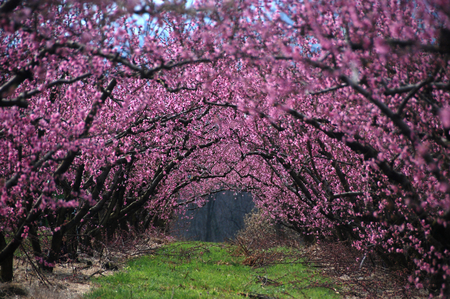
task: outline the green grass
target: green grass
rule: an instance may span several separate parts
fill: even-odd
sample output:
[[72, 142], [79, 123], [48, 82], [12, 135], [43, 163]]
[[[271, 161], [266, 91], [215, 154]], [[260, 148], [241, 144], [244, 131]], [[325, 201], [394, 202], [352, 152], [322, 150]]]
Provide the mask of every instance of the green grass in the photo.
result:
[[276, 261], [265, 266], [254, 268], [242, 265], [246, 257], [234, 254], [238, 248], [225, 244], [194, 242], [177, 242], [158, 249], [154, 255], [142, 257], [129, 261], [127, 267], [114, 275], [95, 279], [94, 283], [100, 286], [85, 296], [89, 298], [243, 298], [247, 296], [253, 298], [340, 298], [327, 279], [321, 276], [315, 271], [305, 266], [296, 258], [297, 254], [293, 249], [283, 248], [273, 249], [266, 254], [277, 257]]

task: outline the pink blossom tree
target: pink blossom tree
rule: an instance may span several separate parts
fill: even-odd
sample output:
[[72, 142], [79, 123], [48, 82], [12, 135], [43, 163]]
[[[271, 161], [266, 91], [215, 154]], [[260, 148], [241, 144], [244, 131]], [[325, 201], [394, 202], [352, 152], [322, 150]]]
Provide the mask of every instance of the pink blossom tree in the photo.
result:
[[[176, 193], [190, 182], [224, 176], [229, 169], [205, 170], [203, 165], [215, 157], [218, 145], [227, 137], [226, 133], [215, 129], [216, 110], [204, 105], [196, 91], [198, 83], [195, 75], [202, 72], [201, 63], [212, 63], [197, 48], [187, 51], [173, 24], [164, 24], [164, 11], [145, 28], [137, 25], [127, 12], [128, 8], [113, 4], [76, 2], [64, 3], [6, 1], [1, 5], [2, 27], [1, 84], [0, 88], [2, 169], [0, 256], [3, 280], [12, 280], [12, 256], [23, 241], [29, 238], [38, 261], [50, 271], [59, 257], [65, 236], [82, 235], [86, 243], [90, 243], [90, 238], [100, 238], [105, 232], [112, 236], [118, 227], [126, 228], [130, 225], [144, 227], [169, 218], [174, 209], [184, 205]], [[46, 253], [42, 250], [38, 233], [50, 233], [51, 243]], [[188, 202], [195, 201], [200, 191], [182, 199]], [[189, 159], [189, 166], [182, 164]]]
[[[82, 231], [87, 240], [113, 235], [117, 229], [132, 226], [142, 228], [170, 218], [174, 211], [191, 202], [201, 204], [201, 195], [225, 188], [252, 191], [260, 208], [270, 216], [306, 235], [345, 240], [366, 253], [377, 252], [389, 263], [397, 262], [411, 268], [411, 284], [449, 294], [450, 200], [449, 170], [450, 110], [449, 105], [450, 3], [444, 0], [422, 1], [198, 1], [189, 6], [175, 2], [159, 4], [91, 1], [48, 2], [11, 0], [0, 3], [1, 47], [0, 103], [1, 109], [1, 214], [0, 257], [3, 280], [11, 279], [12, 254], [26, 238], [30, 240], [36, 255], [46, 267], [51, 267], [60, 254], [63, 237]], [[48, 252], [42, 252], [37, 233], [51, 229], [52, 239]], [[137, 14], [146, 19], [145, 25], [140, 25], [132, 16]]]
[[[411, 279], [417, 287], [425, 286], [448, 293], [449, 275], [449, 228], [448, 125], [449, 77], [449, 3], [444, 1], [410, 2], [375, 1], [371, 2], [321, 1], [299, 3], [238, 1], [225, 2], [211, 18], [219, 36], [232, 35], [231, 41], [222, 43], [225, 64], [234, 66], [228, 71], [219, 69], [212, 83], [210, 104], [244, 112], [251, 118], [259, 118], [250, 132], [242, 127], [241, 150], [244, 158], [258, 156], [260, 160], [252, 160], [265, 167], [244, 175], [260, 187], [259, 197], [261, 206], [270, 214], [291, 224], [320, 234], [335, 233], [339, 239], [351, 239], [354, 246], [367, 252], [377, 251], [389, 263], [398, 262], [413, 269]], [[219, 26], [226, 22], [230, 31]], [[264, 172], [269, 182], [261, 179]]]

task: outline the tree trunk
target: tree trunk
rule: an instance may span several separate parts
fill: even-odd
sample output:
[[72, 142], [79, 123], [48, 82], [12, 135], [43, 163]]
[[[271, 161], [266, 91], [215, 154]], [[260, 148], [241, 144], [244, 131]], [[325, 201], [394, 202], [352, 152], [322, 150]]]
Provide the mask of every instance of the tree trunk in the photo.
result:
[[213, 222], [215, 216], [214, 213], [214, 206], [215, 202], [214, 198], [210, 197], [209, 197], [206, 205], [207, 211], [206, 226], [206, 230], [205, 241], [211, 241], [215, 240], [213, 239], [215, 235], [214, 233]]
[[0, 265], [1, 269], [1, 278], [2, 282], [7, 282], [12, 281], [13, 277], [13, 255], [9, 255]]
[[33, 224], [31, 227], [30, 225], [29, 235], [30, 233], [30, 240], [33, 250], [34, 256], [37, 257], [42, 257], [42, 250], [40, 244], [39, 238], [37, 234], [37, 232]]
[[64, 233], [60, 230], [56, 232], [54, 232], [51, 243], [51, 247], [49, 253], [47, 257], [47, 262], [48, 264], [43, 266], [43, 268], [47, 271], [52, 272], [53, 268], [52, 264], [58, 260], [59, 258]]
[[[1, 273], [0, 278], [1, 282], [7, 282], [12, 281], [13, 277], [13, 259], [14, 255], [12, 254], [8, 256], [0, 263], [1, 271], [0, 269]], [[0, 233], [0, 251], [7, 246], [6, 241], [4, 237], [3, 233]]]

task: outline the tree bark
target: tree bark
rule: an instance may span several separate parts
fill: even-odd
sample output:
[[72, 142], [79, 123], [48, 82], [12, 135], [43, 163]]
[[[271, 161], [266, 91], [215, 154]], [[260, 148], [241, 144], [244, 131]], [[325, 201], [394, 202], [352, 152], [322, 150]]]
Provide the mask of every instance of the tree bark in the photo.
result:
[[[47, 262], [48, 264], [52, 264], [56, 261], [57, 261], [59, 257], [64, 233], [60, 230], [56, 232], [54, 232], [51, 243], [51, 247], [47, 258]], [[47, 271], [52, 272], [54, 267], [50, 265], [44, 265], [43, 268]]]
[[[13, 277], [13, 259], [14, 255], [12, 254], [6, 257], [0, 264], [1, 270], [1, 274], [0, 276], [1, 282], [7, 282], [12, 281]], [[6, 241], [4, 237], [3, 233], [0, 233], [0, 251], [7, 246]]]
[[36, 229], [34, 225], [30, 225], [30, 231], [29, 229], [30, 238], [30, 242], [32, 246], [34, 255], [36, 257], [42, 257], [42, 251]]

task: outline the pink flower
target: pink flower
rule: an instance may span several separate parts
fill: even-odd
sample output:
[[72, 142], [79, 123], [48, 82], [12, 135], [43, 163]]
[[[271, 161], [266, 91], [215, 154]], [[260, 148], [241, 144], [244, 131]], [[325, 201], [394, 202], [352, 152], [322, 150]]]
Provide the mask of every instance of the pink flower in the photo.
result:
[[439, 111], [439, 115], [443, 125], [446, 128], [450, 128], [450, 106], [446, 106]]
[[383, 38], [375, 38], [374, 43], [375, 48], [378, 53], [383, 56], [387, 55], [389, 53], [390, 49], [389, 45], [387, 44]]

